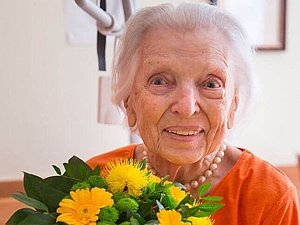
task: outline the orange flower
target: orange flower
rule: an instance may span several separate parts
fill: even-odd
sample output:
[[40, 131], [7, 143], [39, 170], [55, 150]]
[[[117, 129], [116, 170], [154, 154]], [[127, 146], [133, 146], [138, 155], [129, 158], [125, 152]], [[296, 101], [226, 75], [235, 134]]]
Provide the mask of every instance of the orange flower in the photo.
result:
[[98, 216], [100, 209], [104, 207], [113, 205], [112, 194], [106, 191], [102, 188], [95, 187], [90, 190], [88, 189], [79, 189], [70, 193], [71, 197], [70, 199], [63, 199], [59, 204], [60, 207], [57, 209], [57, 213], [61, 214], [57, 218], [57, 222], [63, 222], [69, 225], [96, 225], [96, 221], [98, 220]]

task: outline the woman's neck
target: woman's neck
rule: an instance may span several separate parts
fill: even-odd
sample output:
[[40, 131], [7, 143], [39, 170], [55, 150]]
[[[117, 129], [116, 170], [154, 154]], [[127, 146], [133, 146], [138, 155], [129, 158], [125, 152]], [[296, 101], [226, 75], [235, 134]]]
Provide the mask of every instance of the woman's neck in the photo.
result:
[[[172, 181], [176, 181], [184, 184], [189, 183], [203, 174], [206, 169], [210, 166], [212, 161], [216, 155], [217, 151], [212, 153], [209, 155], [198, 161], [193, 164], [187, 165], [177, 165], [170, 162], [147, 150], [145, 146], [143, 144], [136, 146], [135, 155], [135, 159], [142, 160], [144, 156], [143, 152], [147, 151], [147, 159], [151, 164], [151, 166], [156, 173], [159, 177], [163, 177], [167, 176], [168, 180]], [[218, 164], [218, 168], [214, 172], [206, 181], [212, 185], [211, 189], [217, 185], [220, 181], [236, 163], [240, 157], [242, 153], [240, 150], [232, 146], [228, 146], [224, 157], [222, 161]], [[190, 190], [191, 194], [197, 197], [197, 187]]]
[[179, 182], [183, 184], [188, 183], [202, 175], [208, 169], [216, 155], [216, 152], [210, 153], [212, 154], [206, 156], [198, 161], [192, 164], [186, 165], [178, 165], [166, 160], [158, 155], [152, 152], [147, 150], [144, 144], [137, 146], [136, 150], [135, 159], [142, 160], [144, 156], [143, 152], [147, 152], [147, 162], [153, 170], [158, 176], [163, 177], [167, 176], [169, 181], [175, 181]]

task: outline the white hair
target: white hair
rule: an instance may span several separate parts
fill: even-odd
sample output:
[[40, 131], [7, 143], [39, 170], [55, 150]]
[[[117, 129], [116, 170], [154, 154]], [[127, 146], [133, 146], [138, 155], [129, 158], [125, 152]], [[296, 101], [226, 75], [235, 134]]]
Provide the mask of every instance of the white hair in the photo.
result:
[[128, 20], [123, 34], [118, 44], [113, 65], [113, 94], [112, 98], [113, 102], [125, 110], [124, 106], [131, 92], [134, 80], [139, 63], [139, 47], [147, 31], [153, 27], [162, 26], [167, 27], [182, 32], [200, 30], [210, 31], [210, 28], [217, 28], [227, 40], [233, 56], [230, 63], [232, 67], [232, 72], [235, 77], [235, 87], [239, 96], [239, 109], [236, 116], [238, 121], [244, 117], [250, 102], [253, 92], [254, 79], [252, 71], [252, 66], [253, 50], [243, 29], [235, 19], [215, 6], [211, 6], [207, 4], [187, 3], [182, 3], [178, 4], [162, 4], [157, 6], [142, 8]]

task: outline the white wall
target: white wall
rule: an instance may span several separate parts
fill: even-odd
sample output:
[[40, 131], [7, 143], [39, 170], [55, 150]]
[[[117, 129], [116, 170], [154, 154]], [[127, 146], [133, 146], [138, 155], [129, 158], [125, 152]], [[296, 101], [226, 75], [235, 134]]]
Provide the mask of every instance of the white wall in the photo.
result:
[[288, 0], [287, 11], [287, 31], [286, 50], [277, 52], [258, 52], [256, 56], [255, 65], [261, 88], [260, 106], [255, 110], [253, 119], [245, 128], [241, 137], [236, 143], [240, 146], [247, 147], [263, 158], [275, 164], [285, 165], [290, 164], [296, 164], [296, 154], [300, 152], [300, 132], [299, 134], [300, 121], [299, 117], [300, 113], [300, 90], [299, 86], [300, 80], [300, 65], [299, 61], [300, 43], [300, 28], [299, 16], [300, 2], [296, 0]]
[[[7, 180], [20, 179], [22, 175], [21, 170], [45, 176], [52, 174], [51, 164], [61, 165], [73, 154], [85, 159], [104, 151], [109, 150], [128, 143], [128, 135], [126, 130], [120, 126], [97, 124], [97, 86], [99, 74], [97, 70], [97, 63], [95, 46], [86, 46], [78, 47], [70, 46], [65, 40], [63, 0], [1, 0], [0, 5], [0, 175], [0, 180]], [[299, 13], [300, 7], [300, 2], [296, 0], [288, 0], [287, 38], [287, 50], [282, 52], [259, 52], [256, 59], [257, 72], [261, 80], [262, 88], [261, 107], [238, 141], [236, 145], [249, 148], [262, 157], [273, 163], [280, 164], [295, 163], [295, 154], [300, 151], [300, 140], [298, 133], [300, 109], [299, 105], [300, 91], [298, 87], [300, 70], [300, 64], [297, 60], [300, 49]]]
[[19, 0], [15, 1], [5, 0], [0, 2], [0, 108], [0, 180], [13, 179], [18, 179], [22, 177], [22, 170], [43, 176], [53, 174], [51, 165], [56, 164], [60, 165], [74, 154], [84, 159], [128, 143], [129, 139], [127, 131], [120, 126], [97, 124], [97, 116], [98, 78], [96, 50], [95, 46], [78, 47], [70, 46], [65, 40], [64, 13], [64, 1], [58, 0]]

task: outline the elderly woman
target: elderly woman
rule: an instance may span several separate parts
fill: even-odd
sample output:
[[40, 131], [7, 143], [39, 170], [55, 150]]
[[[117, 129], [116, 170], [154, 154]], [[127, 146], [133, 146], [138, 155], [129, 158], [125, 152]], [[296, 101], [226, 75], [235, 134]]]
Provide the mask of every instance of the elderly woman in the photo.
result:
[[144, 144], [127, 146], [92, 158], [88, 162], [91, 166], [102, 165], [110, 159], [131, 157], [138, 160], [146, 158], [148, 167], [160, 177], [168, 176], [170, 180], [181, 182], [196, 198], [199, 185], [208, 182], [212, 184], [210, 194], [224, 197], [225, 207], [214, 214], [215, 224], [238, 225], [298, 225], [298, 200], [295, 188], [284, 174], [266, 162], [253, 155], [250, 151], [233, 146], [225, 140], [238, 115], [243, 115], [245, 107], [251, 95], [251, 59], [252, 51], [244, 32], [236, 21], [215, 7], [210, 5], [184, 3], [177, 6], [166, 4], [140, 10], [129, 21], [121, 39], [114, 67], [114, 101], [126, 111], [129, 126], [141, 136]]

